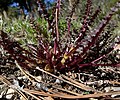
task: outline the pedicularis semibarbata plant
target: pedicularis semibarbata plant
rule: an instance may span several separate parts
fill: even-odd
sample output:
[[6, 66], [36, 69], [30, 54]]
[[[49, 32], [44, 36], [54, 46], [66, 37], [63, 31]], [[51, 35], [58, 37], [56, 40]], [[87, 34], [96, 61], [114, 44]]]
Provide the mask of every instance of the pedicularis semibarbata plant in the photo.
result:
[[[82, 68], [89, 67], [109, 66], [118, 67], [120, 66], [119, 58], [118, 54], [120, 45], [120, 38], [119, 36], [115, 38], [115, 42], [114, 40], [110, 40], [110, 38], [112, 34], [110, 32], [115, 28], [108, 24], [112, 18], [112, 16], [118, 12], [120, 7], [120, 1], [117, 2], [113, 8], [111, 8], [107, 15], [103, 18], [99, 24], [95, 26], [95, 28], [92, 26], [97, 18], [100, 12], [100, 8], [96, 9], [96, 11], [92, 12], [91, 8], [92, 4], [91, 0], [87, 0], [86, 4], [85, 15], [84, 15], [81, 28], [76, 30], [72, 28], [72, 23], [71, 19], [75, 10], [77, 3], [79, 3], [79, 0], [76, 0], [66, 20], [66, 30], [60, 30], [59, 26], [60, 20], [61, 0], [57, 0], [56, 5], [55, 7], [51, 8], [51, 13], [47, 10], [45, 3], [41, 1], [43, 0], [38, 0], [38, 5], [40, 5], [40, 17], [47, 22], [48, 27], [47, 32], [47, 36], [46, 36], [42, 33], [40, 24], [35, 23], [32, 18], [30, 21], [32, 26], [35, 31], [35, 34], [37, 34], [36, 39], [38, 42], [38, 44], [27, 44], [26, 46], [28, 49], [22, 47], [20, 43], [9, 37], [9, 32], [8, 34], [2, 31], [0, 31], [0, 44], [11, 56], [22, 68], [26, 68], [26, 69], [30, 68], [36, 69], [34, 68], [39, 67], [51, 72], [60, 71], [58, 72], [74, 71], [78, 71]], [[107, 25], [107, 31], [104, 32], [104, 30]]]

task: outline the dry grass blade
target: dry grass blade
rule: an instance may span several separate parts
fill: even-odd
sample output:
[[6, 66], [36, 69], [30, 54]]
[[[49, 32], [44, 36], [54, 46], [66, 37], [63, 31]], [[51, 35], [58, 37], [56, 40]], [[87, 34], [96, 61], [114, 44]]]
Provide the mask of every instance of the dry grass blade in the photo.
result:
[[25, 93], [38, 100], [42, 99], [43, 100], [44, 100], [44, 98], [39, 96], [39, 98], [34, 95], [30, 93], [28, 92], [30, 91], [27, 91], [23, 89], [22, 88], [22, 92], [24, 92]]
[[72, 99], [76, 99], [89, 98], [94, 98], [106, 96], [111, 95], [120, 94], [120, 91], [112, 92], [102, 93], [98, 93], [85, 95], [78, 96], [66, 95], [65, 96], [56, 94], [50, 94], [43, 92], [41, 92], [33, 90], [26, 89], [24, 90], [28, 91], [33, 94], [45, 96], [57, 97], [61, 98]]
[[[64, 92], [69, 93], [73, 95], [82, 95], [75, 92], [70, 91], [65, 89], [56, 87], [57, 86], [51, 86], [54, 88], [60, 90]], [[38, 82], [42, 82], [42, 83], [46, 84], [46, 83], [40, 80], [36, 77], [32, 75], [27, 72], [25, 72], [27, 75], [31, 77]], [[48, 90], [51, 94], [53, 91], [49, 89], [50, 90]]]
[[44, 100], [54, 100], [52, 97], [48, 96], [49, 97], [45, 97]]
[[[43, 82], [37, 78], [27, 72], [28, 71], [23, 70], [21, 66], [18, 66], [20, 65], [16, 62], [18, 61], [15, 61], [16, 65], [21, 71], [32, 83], [33, 84], [37, 83], [36, 82], [32, 80], [37, 80], [35, 81], [40, 82], [45, 83]], [[26, 91], [22, 90], [24, 92], [28, 94], [38, 100], [40, 99]], [[52, 90], [47, 90], [50, 92], [52, 92]], [[43, 99], [42, 96], [41, 98]]]
[[120, 82], [114, 81], [109, 81], [110, 84], [113, 84], [120, 85]]
[[62, 77], [66, 79], [67, 80], [68, 80], [73, 83], [79, 86], [82, 90], [90, 91], [94, 91], [96, 90], [92, 88], [83, 84], [76, 81], [72, 79], [67, 77], [68, 76], [62, 75]]
[[18, 94], [22, 96], [23, 100], [28, 100], [26, 96], [21, 92], [21, 88], [20, 90], [17, 86], [13, 85], [6, 79], [2, 76], [0, 74], [0, 81], [1, 81], [9, 87], [16, 91]]
[[74, 95], [79, 96], [77, 95], [81, 96], [79, 95], [83, 95], [72, 91], [71, 91], [61, 88], [60, 88], [53, 86], [53, 88], [55, 88], [64, 92]]
[[27, 74], [23, 69], [20, 65], [19, 67], [19, 63], [18, 65], [17, 61], [15, 61], [16, 66], [17, 66], [24, 75], [33, 83], [32, 79], [30, 79], [30, 78]]
[[14, 89], [15, 91], [23, 97], [23, 100], [28, 100], [26, 96], [21, 92], [23, 92], [38, 100], [43, 99], [45, 99], [41, 97], [41, 99], [39, 96], [39, 98], [35, 96], [27, 91], [23, 90], [25, 89], [20, 89], [14, 85], [13, 85], [6, 79], [0, 75], [0, 79], [3, 83], [7, 84], [10, 88]]
[[[51, 86], [54, 88], [62, 91], [65, 92], [69, 93], [73, 95], [80, 95], [82, 94], [78, 94], [78, 93], [67, 90], [63, 89], [64, 88], [59, 88], [55, 86]], [[46, 83], [40, 80], [36, 77], [32, 75], [27, 72], [25, 72], [27, 75], [31, 77], [38, 82], [42, 82], [42, 83], [46, 84]], [[48, 91], [50, 92], [54, 92], [53, 91], [49, 89]]]
[[2, 76], [0, 74], [0, 81], [4, 82], [2, 83], [9, 85], [7, 86], [12, 85], [9, 81]]
[[15, 90], [18, 94], [22, 96], [23, 100], [28, 100], [26, 96], [22, 93], [20, 89], [15, 86], [15, 89], [14, 86], [10, 87]]
[[[28, 77], [27, 78], [31, 81], [33, 85], [38, 82], [42, 83], [47, 85], [48, 84], [42, 81], [38, 78], [34, 76], [28, 72], [24, 70], [18, 65], [19, 67], [19, 69], [20, 67], [23, 73], [24, 74], [26, 74], [24, 75]], [[55, 93], [50, 89], [46, 90], [51, 93]], [[33, 82], [33, 80], [34, 80], [34, 81]]]
[[93, 89], [86, 89], [82, 87], [78, 86], [78, 84], [72, 83], [71, 82], [64, 79], [56, 76], [48, 72], [43, 70], [44, 69], [40, 69], [38, 66], [37, 68], [38, 70], [52, 76], [53, 77], [54, 77], [69, 84], [81, 89], [88, 91], [93, 91]]
[[[29, 92], [30, 93], [38, 95], [45, 96], [58, 97], [63, 97], [61, 98], [68, 96], [67, 94], [60, 92], [59, 92], [52, 94], [44, 92], [42, 92], [35, 90], [30, 90], [26, 88], [24, 90]], [[72, 96], [71, 94], [70, 96]], [[40, 94], [39, 95], [39, 93], [40, 93]]]

